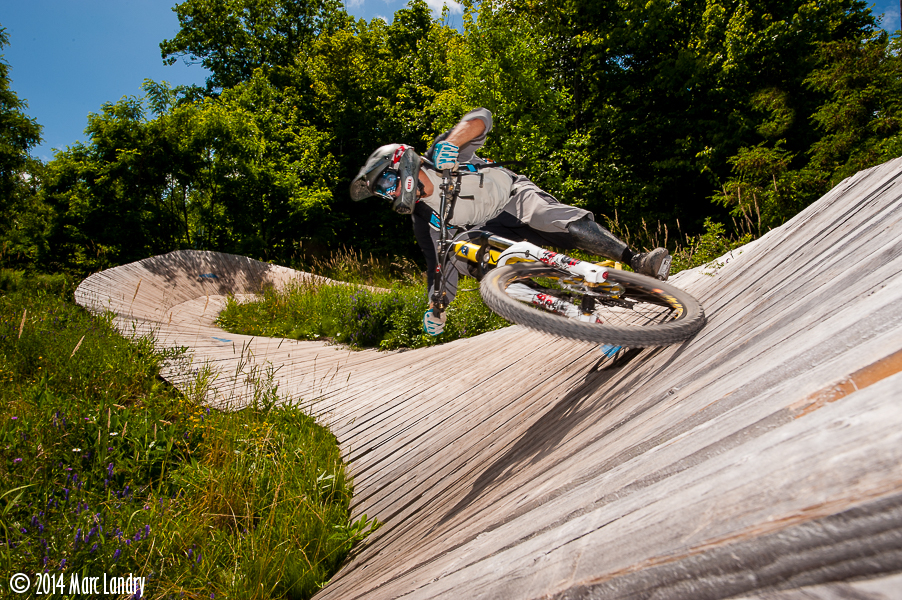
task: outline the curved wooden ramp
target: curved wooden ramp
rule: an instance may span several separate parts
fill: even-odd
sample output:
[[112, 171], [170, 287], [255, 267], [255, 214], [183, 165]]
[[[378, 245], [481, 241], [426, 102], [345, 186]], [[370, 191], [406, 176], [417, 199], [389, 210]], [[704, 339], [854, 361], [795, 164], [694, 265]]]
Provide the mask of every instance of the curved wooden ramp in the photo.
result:
[[[350, 352], [318, 343], [248, 338], [217, 331], [210, 319], [225, 292], [252, 292], [261, 281], [284, 282], [292, 273], [245, 259], [210, 253], [180, 252], [95, 274], [79, 287], [77, 300], [93, 310], [112, 309], [123, 332], [154, 330], [162, 344], [191, 346], [197, 364], [206, 360], [220, 371], [210, 401], [246, 403], [254, 386], [246, 384], [246, 374], [272, 364], [281, 392], [302, 397], [338, 437], [355, 478], [355, 514], [374, 516], [386, 523], [316, 598], [329, 599], [380, 598], [869, 598], [902, 596], [902, 346], [902, 159], [851, 177], [787, 224], [722, 260], [722, 267], [683, 272], [673, 281], [703, 301], [710, 323], [691, 341], [675, 347], [628, 350], [612, 362], [591, 345], [558, 340], [515, 327], [438, 347], [408, 352]], [[178, 384], [185, 382], [174, 370], [168, 374]]]

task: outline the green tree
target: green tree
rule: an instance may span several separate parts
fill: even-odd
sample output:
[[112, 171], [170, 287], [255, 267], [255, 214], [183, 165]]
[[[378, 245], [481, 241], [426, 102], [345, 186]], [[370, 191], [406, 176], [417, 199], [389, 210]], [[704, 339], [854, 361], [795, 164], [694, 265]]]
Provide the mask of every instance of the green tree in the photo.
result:
[[[36, 175], [39, 171], [39, 163], [30, 157], [30, 150], [40, 143], [41, 126], [26, 114], [27, 103], [11, 89], [10, 65], [0, 54], [0, 263], [9, 266], [24, 266], [34, 257], [43, 241], [43, 236], [49, 215], [45, 206], [41, 205], [36, 196]], [[5, 28], [0, 27], [0, 51], [9, 44], [9, 39]]]
[[556, 85], [554, 64], [548, 60], [548, 38], [540, 32], [540, 20], [528, 14], [517, 14], [490, 0], [467, 11], [464, 17], [464, 36], [448, 46], [449, 77], [454, 86], [439, 95], [432, 110], [440, 117], [439, 121], [445, 128], [453, 125], [466, 110], [482, 105], [493, 112], [494, 126], [483, 153], [498, 160], [516, 160], [524, 163], [520, 169], [552, 192], [560, 195], [563, 191], [570, 202], [581, 203], [580, 193], [575, 190], [562, 190], [560, 174], [567, 167], [561, 160], [568, 137], [571, 96], [567, 88]]
[[902, 155], [902, 38], [898, 32], [892, 39], [883, 31], [862, 41], [846, 40], [825, 44], [821, 47], [819, 67], [811, 73], [806, 83], [814, 90], [825, 94], [829, 97], [814, 113], [811, 118], [823, 136], [812, 145], [810, 167], [829, 176], [828, 185], [832, 185], [860, 170]]
[[320, 33], [330, 31], [344, 24], [348, 18], [339, 0], [185, 0], [172, 9], [178, 16], [181, 29], [172, 40], [164, 40], [160, 45], [163, 59], [172, 65], [180, 56], [192, 61], [200, 61], [212, 74], [208, 80], [208, 88], [228, 88], [250, 79], [256, 69], [265, 68], [277, 70], [290, 67], [298, 57], [309, 49], [311, 41]]
[[819, 136], [808, 118], [825, 97], [804, 83], [817, 64], [820, 43], [864, 37], [877, 27], [865, 3], [855, 0], [745, 2], [738, 0], [625, 1], [549, 0], [510, 0], [503, 5], [518, 15], [556, 15], [552, 18], [534, 20], [539, 39], [548, 46], [545, 62], [552, 67], [555, 89], [568, 90], [572, 99], [567, 125], [569, 146], [585, 155], [583, 160], [571, 160], [568, 166], [571, 187], [585, 190], [587, 207], [608, 215], [617, 210], [621, 218], [635, 224], [641, 218], [671, 222], [677, 219], [697, 230], [713, 208], [708, 199], [732, 175], [730, 160], [742, 147], [754, 147], [764, 141], [794, 157], [804, 153]]
[[59, 153], [47, 166], [43, 191], [58, 216], [45, 260], [57, 268], [91, 271], [179, 248], [202, 248], [238, 253], [259, 258], [289, 260], [303, 241], [334, 242], [328, 222], [329, 186], [334, 178], [334, 164], [325, 148], [328, 137], [298, 119], [297, 108], [264, 78], [258, 76], [225, 91], [219, 98], [180, 102], [180, 91], [148, 80], [145, 99], [129, 98], [104, 105], [102, 113], [89, 115], [88, 140]]
[[797, 118], [810, 123], [812, 142], [795, 153], [785, 149], [783, 110], [778, 99], [769, 102], [770, 118], [760, 124], [758, 131], [765, 140], [754, 146], [742, 147], [729, 161], [733, 173], [715, 199], [749, 224], [765, 230], [781, 224], [845, 178], [861, 170], [902, 155], [902, 62], [899, 37], [892, 41], [883, 31], [867, 37], [825, 42], [818, 49], [816, 66], [805, 79], [805, 85], [823, 99]]
[[391, 212], [385, 203], [374, 198], [358, 203], [350, 201], [347, 187], [370, 153], [380, 146], [391, 143], [408, 143], [422, 152], [440, 129], [442, 116], [432, 110], [437, 95], [450, 86], [446, 61], [447, 49], [460, 35], [432, 17], [424, 0], [414, 0], [398, 12], [390, 25], [381, 20], [348, 22], [344, 28], [318, 36], [305, 60], [299, 60], [292, 80], [296, 83], [285, 93], [294, 93], [297, 102], [320, 130], [331, 133], [330, 154], [337, 159], [339, 176], [335, 182], [332, 210], [339, 242], [366, 252], [418, 256], [408, 220]]

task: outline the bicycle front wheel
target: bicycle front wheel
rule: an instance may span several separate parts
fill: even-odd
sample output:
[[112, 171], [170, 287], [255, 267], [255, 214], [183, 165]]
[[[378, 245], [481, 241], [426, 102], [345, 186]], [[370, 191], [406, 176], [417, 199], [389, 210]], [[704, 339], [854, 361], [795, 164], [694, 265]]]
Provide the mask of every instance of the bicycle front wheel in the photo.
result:
[[481, 296], [490, 309], [509, 321], [553, 335], [577, 340], [634, 347], [644, 347], [680, 343], [697, 333], [705, 324], [704, 312], [698, 301], [689, 294], [670, 285], [640, 274], [610, 269], [603, 291], [572, 281], [567, 273], [541, 263], [516, 263], [492, 270], [483, 279], [480, 286]]

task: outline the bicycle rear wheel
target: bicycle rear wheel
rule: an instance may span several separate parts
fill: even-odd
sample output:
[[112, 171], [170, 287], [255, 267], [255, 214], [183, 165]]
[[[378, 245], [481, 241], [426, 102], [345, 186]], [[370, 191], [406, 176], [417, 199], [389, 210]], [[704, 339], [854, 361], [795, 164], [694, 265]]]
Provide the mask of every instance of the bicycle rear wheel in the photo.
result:
[[491, 270], [481, 281], [480, 292], [489, 308], [509, 321], [557, 336], [578, 340], [635, 347], [666, 345], [682, 342], [697, 333], [705, 324], [704, 312], [699, 302], [687, 293], [665, 283], [639, 274], [610, 269], [607, 281], [618, 293], [596, 294], [597, 290], [569, 280], [569, 274], [541, 263], [516, 263]]

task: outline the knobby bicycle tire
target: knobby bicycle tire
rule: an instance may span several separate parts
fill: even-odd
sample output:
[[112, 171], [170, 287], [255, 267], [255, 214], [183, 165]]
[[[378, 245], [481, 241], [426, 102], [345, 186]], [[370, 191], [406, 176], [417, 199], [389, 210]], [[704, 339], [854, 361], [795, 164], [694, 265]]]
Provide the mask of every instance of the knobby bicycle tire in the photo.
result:
[[546, 311], [531, 304], [512, 298], [508, 290], [509, 285], [523, 283], [540, 290], [545, 294], [559, 292], [558, 296], [573, 295], [573, 291], [549, 290], [533, 281], [540, 278], [561, 279], [561, 271], [541, 263], [516, 263], [491, 270], [482, 280], [480, 287], [481, 296], [492, 311], [512, 322], [553, 335], [577, 340], [634, 347], [660, 346], [679, 343], [693, 336], [704, 326], [706, 319], [702, 308], [698, 301], [689, 294], [670, 285], [640, 274], [610, 269], [607, 281], [622, 285], [626, 290], [617, 306], [604, 305], [602, 310], [610, 310], [601, 323], [583, 321]]

